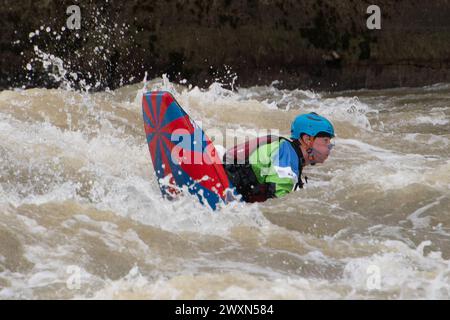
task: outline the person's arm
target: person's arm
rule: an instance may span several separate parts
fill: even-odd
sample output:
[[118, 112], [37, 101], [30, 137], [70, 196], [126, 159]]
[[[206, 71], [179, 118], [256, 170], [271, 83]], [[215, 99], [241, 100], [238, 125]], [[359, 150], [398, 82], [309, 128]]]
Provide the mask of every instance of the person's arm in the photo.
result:
[[297, 156], [289, 151], [289, 145], [282, 143], [275, 142], [269, 146], [266, 145], [258, 149], [256, 153], [251, 156], [252, 166], [253, 170], [257, 176], [259, 182], [271, 185], [270, 188], [270, 193], [275, 197], [281, 197], [291, 192], [297, 179], [297, 175], [296, 174], [291, 166], [292, 158]]
[[280, 197], [284, 196], [292, 191], [295, 184], [298, 178], [296, 171], [298, 166], [298, 160], [296, 155], [287, 142], [282, 142], [277, 150], [272, 154], [271, 159], [271, 163], [270, 167], [268, 171], [269, 173], [266, 177], [266, 183], [275, 183], [275, 196]]

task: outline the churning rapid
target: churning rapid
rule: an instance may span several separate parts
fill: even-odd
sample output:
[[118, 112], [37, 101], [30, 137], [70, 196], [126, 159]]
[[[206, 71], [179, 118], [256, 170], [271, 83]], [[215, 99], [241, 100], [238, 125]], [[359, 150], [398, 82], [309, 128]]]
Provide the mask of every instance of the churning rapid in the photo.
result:
[[441, 84], [415, 89], [366, 90], [331, 93], [277, 89], [275, 85], [229, 91], [216, 82], [206, 90], [172, 83], [165, 78], [146, 82], [147, 90], [168, 89], [192, 117], [201, 123], [204, 129], [235, 130], [239, 133], [247, 130], [276, 129], [286, 136], [292, 119], [301, 112], [314, 111], [329, 118], [337, 130], [336, 146], [326, 164], [304, 169], [310, 180], [305, 189], [259, 204], [230, 203], [215, 213], [203, 207], [193, 198], [186, 196], [172, 202], [162, 199], [153, 170], [144, 134], [141, 106], [142, 84], [99, 93], [78, 92], [67, 87], [60, 89], [19, 89], [1, 91], [0, 99], [0, 299], [91, 298], [200, 299], [427, 298], [450, 298], [450, 151], [450, 84]]

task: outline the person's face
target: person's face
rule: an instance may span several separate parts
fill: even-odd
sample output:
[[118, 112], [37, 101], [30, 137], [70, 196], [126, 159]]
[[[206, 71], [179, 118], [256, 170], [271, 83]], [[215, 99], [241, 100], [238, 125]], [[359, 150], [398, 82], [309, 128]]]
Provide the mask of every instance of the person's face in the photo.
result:
[[331, 142], [331, 138], [327, 137], [318, 137], [314, 139], [312, 146], [312, 153], [314, 156], [314, 162], [317, 163], [324, 163], [325, 161], [328, 157], [333, 146]]

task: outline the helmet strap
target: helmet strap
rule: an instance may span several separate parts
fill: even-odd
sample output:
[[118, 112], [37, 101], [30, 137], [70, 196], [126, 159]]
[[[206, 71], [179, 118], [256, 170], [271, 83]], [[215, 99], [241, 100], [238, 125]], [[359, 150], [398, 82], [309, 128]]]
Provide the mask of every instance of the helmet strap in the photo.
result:
[[312, 146], [314, 142], [315, 138], [316, 137], [311, 137], [311, 138], [310, 142], [306, 151], [307, 151], [308, 155], [308, 159], [311, 164], [311, 165], [315, 165], [314, 159], [313, 148]]
[[312, 146], [314, 142], [315, 138], [316, 137], [309, 136], [310, 138], [310, 140], [307, 144], [303, 139], [299, 139], [302, 146], [306, 148], [306, 151], [308, 156], [308, 160], [311, 165], [315, 165], [314, 159], [313, 148]]

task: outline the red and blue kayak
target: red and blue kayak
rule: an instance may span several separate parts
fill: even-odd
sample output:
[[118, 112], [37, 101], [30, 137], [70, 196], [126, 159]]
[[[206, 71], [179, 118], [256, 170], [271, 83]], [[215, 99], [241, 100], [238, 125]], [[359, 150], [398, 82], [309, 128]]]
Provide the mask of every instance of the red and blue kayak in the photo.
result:
[[203, 131], [188, 115], [169, 92], [163, 91], [154, 91], [143, 94], [142, 107], [146, 137], [154, 168], [163, 197], [171, 199], [177, 196], [185, 185], [191, 194], [196, 195], [202, 204], [208, 204], [213, 210], [217, 209], [217, 204], [222, 201], [227, 202], [232, 186], [224, 169], [220, 158], [213, 144]]

